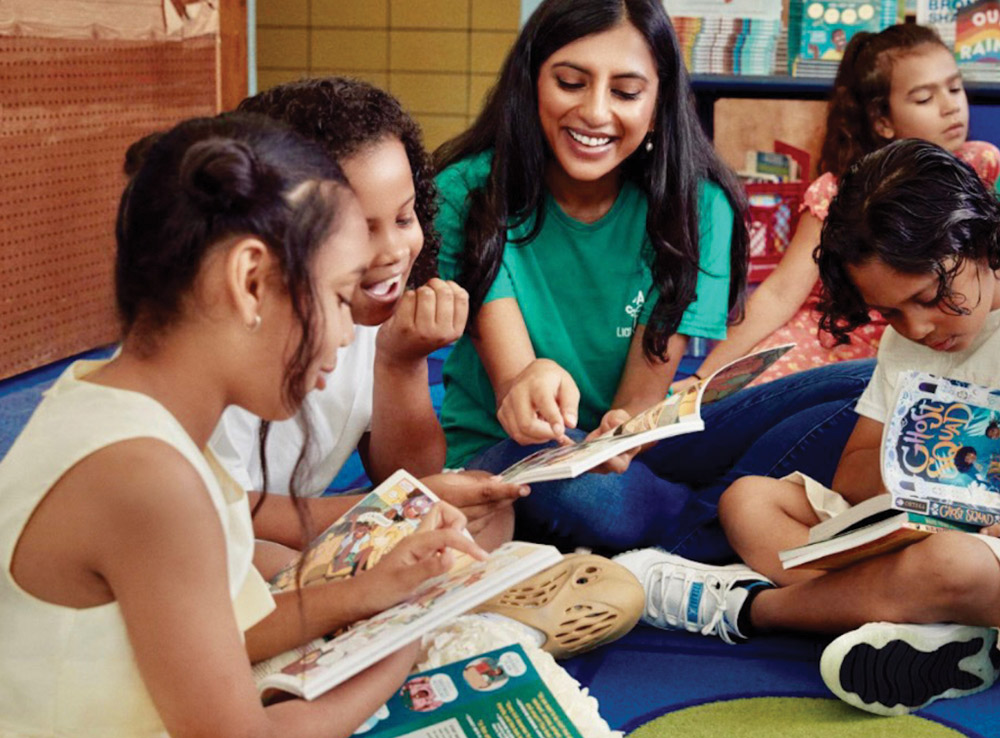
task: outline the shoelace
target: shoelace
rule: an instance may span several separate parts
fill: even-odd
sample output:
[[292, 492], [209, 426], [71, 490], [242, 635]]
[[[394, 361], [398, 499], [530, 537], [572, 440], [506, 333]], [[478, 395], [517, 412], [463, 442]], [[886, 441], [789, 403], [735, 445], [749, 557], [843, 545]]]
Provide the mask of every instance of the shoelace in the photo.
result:
[[[699, 632], [704, 635], [716, 635], [727, 644], [735, 644], [730, 633], [733, 629], [725, 617], [726, 596], [736, 580], [725, 581], [709, 571], [703, 578], [695, 576], [691, 570], [667, 564], [653, 565], [647, 574], [648, 584], [647, 615], [658, 624], [676, 628], [681, 627], [690, 632]], [[694, 620], [687, 619], [692, 586], [699, 582], [703, 583], [701, 599]], [[671, 585], [681, 586], [680, 596], [675, 599], [676, 613], [669, 612]], [[699, 623], [701, 613], [707, 609], [711, 614], [703, 625]], [[656, 604], [660, 605], [658, 613]], [[706, 606], [705, 598], [709, 598]]]

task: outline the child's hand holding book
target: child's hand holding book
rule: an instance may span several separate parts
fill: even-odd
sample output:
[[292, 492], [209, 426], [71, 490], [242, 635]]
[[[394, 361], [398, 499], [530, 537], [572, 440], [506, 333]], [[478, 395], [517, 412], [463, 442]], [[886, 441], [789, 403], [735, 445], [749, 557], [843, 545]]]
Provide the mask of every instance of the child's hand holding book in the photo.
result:
[[395, 605], [407, 598], [427, 580], [445, 573], [454, 566], [459, 555], [465, 554], [479, 561], [487, 559], [487, 553], [477, 545], [465, 531], [466, 516], [452, 505], [439, 500], [423, 518], [415, 532], [401, 540], [370, 569], [355, 575], [366, 585], [360, 589], [365, 593], [366, 608], [372, 612], [379, 612]]
[[515, 501], [529, 494], [530, 489], [527, 485], [505, 482], [498, 476], [484, 471], [470, 470], [458, 472], [449, 472], [423, 477], [420, 481], [440, 498], [459, 509], [467, 518], [466, 528], [473, 535], [479, 533], [490, 521], [491, 517], [501, 510], [509, 507]]

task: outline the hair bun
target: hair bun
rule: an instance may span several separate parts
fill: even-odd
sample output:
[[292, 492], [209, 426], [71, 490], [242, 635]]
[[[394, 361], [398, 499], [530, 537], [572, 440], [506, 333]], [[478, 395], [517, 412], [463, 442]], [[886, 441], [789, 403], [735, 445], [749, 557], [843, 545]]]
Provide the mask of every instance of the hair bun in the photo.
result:
[[224, 138], [211, 138], [193, 144], [186, 152], [180, 165], [179, 176], [182, 189], [200, 208], [213, 212], [246, 211], [263, 186], [259, 163], [252, 150], [244, 142]]

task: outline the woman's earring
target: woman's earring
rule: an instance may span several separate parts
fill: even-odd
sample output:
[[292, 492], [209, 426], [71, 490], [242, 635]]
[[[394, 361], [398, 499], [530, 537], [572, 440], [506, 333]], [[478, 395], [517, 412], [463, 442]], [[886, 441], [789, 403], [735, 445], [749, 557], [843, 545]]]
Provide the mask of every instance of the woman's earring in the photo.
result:
[[647, 153], [652, 151], [654, 147], [654, 145], [652, 139], [647, 137], [644, 148]]
[[254, 319], [248, 327], [249, 332], [254, 333], [260, 328], [262, 321], [260, 314], [255, 314]]

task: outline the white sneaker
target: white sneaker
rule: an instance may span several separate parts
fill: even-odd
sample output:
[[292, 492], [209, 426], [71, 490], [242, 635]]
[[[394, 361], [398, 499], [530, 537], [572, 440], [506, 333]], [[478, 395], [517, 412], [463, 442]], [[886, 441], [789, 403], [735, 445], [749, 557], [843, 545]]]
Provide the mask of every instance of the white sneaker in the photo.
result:
[[830, 643], [823, 652], [820, 663], [821, 675], [828, 688], [840, 699], [859, 709], [881, 715], [903, 715], [919, 709], [938, 699], [969, 695], [989, 688], [997, 679], [1000, 668], [1000, 653], [997, 649], [997, 631], [993, 628], [947, 624], [920, 625], [877, 622], [870, 623], [840, 636]]
[[761, 586], [772, 586], [771, 581], [743, 564], [717, 566], [696, 562], [653, 548], [632, 551], [615, 556], [613, 560], [630, 570], [642, 584], [645, 591], [646, 599], [643, 622], [666, 629], [683, 629], [708, 635], [716, 635], [729, 645], [747, 638], [738, 628], [739, 615], [751, 589]]

